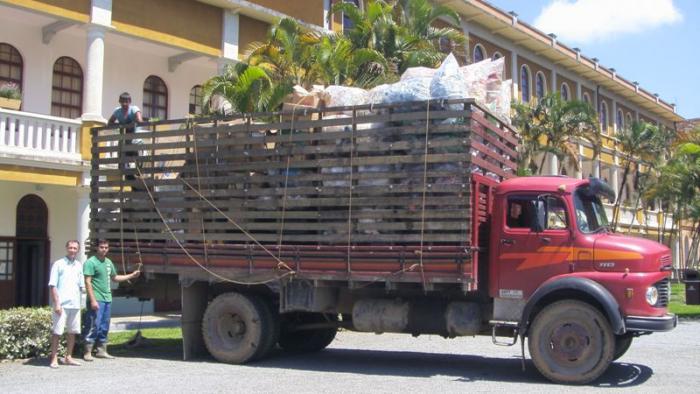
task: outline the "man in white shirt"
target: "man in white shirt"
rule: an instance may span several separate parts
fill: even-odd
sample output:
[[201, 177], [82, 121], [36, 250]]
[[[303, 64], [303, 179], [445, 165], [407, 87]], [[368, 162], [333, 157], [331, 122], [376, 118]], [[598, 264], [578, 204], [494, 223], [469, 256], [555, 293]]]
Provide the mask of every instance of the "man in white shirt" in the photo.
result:
[[67, 349], [63, 364], [70, 365], [80, 365], [72, 356], [75, 340], [75, 335], [80, 333], [80, 322], [81, 294], [85, 292], [85, 288], [82, 263], [75, 258], [81, 244], [76, 240], [71, 240], [66, 243], [66, 256], [54, 262], [51, 267], [49, 283], [50, 301], [53, 310], [52, 317], [52, 330], [50, 364], [50, 368], [58, 368], [57, 350], [60, 336], [67, 330]]

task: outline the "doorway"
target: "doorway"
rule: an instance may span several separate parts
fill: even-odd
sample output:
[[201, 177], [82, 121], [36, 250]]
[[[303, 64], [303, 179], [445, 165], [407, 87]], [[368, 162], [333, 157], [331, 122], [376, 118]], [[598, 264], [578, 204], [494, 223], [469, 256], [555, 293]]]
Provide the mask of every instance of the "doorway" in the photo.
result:
[[36, 195], [31, 194], [23, 197], [19, 202], [17, 208], [16, 237], [15, 306], [39, 306], [48, 304], [48, 284], [50, 265], [50, 258], [48, 232], [48, 209], [43, 199]]

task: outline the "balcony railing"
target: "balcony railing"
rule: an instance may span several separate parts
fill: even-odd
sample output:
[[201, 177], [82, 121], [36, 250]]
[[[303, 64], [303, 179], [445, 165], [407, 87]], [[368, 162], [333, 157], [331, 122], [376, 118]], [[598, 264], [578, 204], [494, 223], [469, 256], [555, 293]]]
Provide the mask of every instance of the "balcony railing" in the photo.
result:
[[15, 156], [39, 160], [50, 159], [77, 161], [82, 160], [79, 150], [80, 144], [80, 132], [81, 121], [57, 117], [10, 110], [0, 109], [0, 154]]
[[[660, 225], [659, 218], [659, 211], [654, 211], [644, 210], [642, 214], [637, 214], [637, 211], [628, 206], [622, 205], [620, 208], [620, 212], [618, 219], [619, 228], [627, 229], [632, 222], [633, 228], [638, 228], [645, 231], [654, 230], [658, 230]], [[665, 224], [665, 229], [668, 230], [672, 228], [673, 222], [673, 215], [669, 213], [664, 214]], [[613, 204], [604, 203], [607, 218], [612, 221], [613, 215]], [[640, 215], [642, 221], [640, 224]], [[664, 227], [661, 228], [663, 231]]]

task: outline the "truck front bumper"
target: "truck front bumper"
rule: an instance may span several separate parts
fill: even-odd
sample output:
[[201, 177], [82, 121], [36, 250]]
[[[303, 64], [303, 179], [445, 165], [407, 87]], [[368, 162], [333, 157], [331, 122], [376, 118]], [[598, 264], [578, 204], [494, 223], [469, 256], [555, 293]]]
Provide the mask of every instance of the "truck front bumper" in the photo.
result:
[[675, 314], [668, 314], [661, 317], [626, 316], [625, 323], [626, 331], [639, 332], [662, 332], [671, 330], [677, 326], [678, 319]]

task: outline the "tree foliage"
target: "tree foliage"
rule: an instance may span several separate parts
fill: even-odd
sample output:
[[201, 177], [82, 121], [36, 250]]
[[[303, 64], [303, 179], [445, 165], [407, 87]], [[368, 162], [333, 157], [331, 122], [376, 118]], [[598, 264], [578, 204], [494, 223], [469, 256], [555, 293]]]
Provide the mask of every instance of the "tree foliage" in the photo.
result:
[[[521, 103], [513, 103], [513, 123], [520, 130], [522, 139], [519, 170], [521, 174], [533, 173], [542, 174], [545, 160], [547, 154], [555, 155], [560, 162], [559, 173], [565, 162], [572, 164], [576, 170], [580, 168], [579, 156], [577, 145], [579, 140], [589, 141], [593, 146], [600, 146], [600, 132], [595, 111], [589, 104], [576, 100], [566, 101], [562, 99], [558, 93], [550, 93], [536, 102], [533, 106]], [[536, 155], [542, 155], [539, 165], [534, 162]]]

